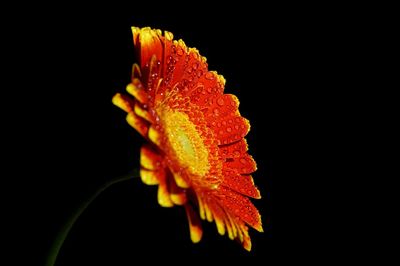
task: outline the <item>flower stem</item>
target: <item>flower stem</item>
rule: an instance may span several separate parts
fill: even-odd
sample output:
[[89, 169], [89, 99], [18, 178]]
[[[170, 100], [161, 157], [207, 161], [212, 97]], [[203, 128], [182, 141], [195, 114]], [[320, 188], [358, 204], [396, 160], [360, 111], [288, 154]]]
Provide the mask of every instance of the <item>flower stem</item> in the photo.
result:
[[104, 184], [102, 184], [99, 188], [95, 190], [94, 194], [92, 195], [85, 201], [79, 207], [71, 216], [64, 225], [56, 237], [52, 246], [49, 251], [46, 261], [46, 266], [54, 266], [58, 255], [61, 248], [63, 244], [71, 229], [80, 216], [91, 203], [106, 189], [114, 184], [124, 181], [129, 180], [136, 177], [139, 177], [139, 173], [138, 169], [136, 169], [123, 176], [119, 176], [110, 180]]

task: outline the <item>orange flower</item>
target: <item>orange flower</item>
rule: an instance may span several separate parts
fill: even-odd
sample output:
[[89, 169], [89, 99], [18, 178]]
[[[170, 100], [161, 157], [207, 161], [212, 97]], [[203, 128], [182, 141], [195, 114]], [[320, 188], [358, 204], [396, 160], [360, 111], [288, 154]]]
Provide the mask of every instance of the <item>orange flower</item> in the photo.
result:
[[195, 243], [201, 241], [202, 231], [199, 215], [203, 220], [215, 221], [219, 233], [223, 235], [227, 232], [229, 238], [238, 240], [246, 250], [251, 250], [251, 242], [248, 232], [248, 225], [262, 232], [261, 216], [248, 197], [261, 198], [259, 191], [255, 186], [251, 175], [256, 169], [256, 164], [252, 157], [247, 153], [248, 147], [244, 138], [250, 129], [249, 121], [241, 116], [238, 110], [239, 100], [233, 95], [224, 93], [225, 78], [213, 71], [209, 71], [206, 61], [195, 48], [188, 48], [182, 40], [174, 41], [172, 33], [165, 31], [164, 36], [160, 30], [132, 27], [134, 45], [140, 63], [133, 65], [132, 80], [126, 89], [134, 98], [117, 93], [112, 102], [127, 113], [127, 122], [149, 141], [141, 147], [140, 174], [143, 183], [150, 185], [158, 185], [158, 202], [162, 207], [184, 206], [188, 217], [191, 240]]

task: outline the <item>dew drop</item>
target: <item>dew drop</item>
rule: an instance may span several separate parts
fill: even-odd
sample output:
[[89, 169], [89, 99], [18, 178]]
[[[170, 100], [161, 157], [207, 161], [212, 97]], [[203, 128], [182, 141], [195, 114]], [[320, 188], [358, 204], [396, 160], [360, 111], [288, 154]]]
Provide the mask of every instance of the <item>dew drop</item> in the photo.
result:
[[201, 70], [197, 72], [197, 77], [200, 78], [203, 74], [203, 72]]
[[236, 152], [235, 150], [233, 154], [234, 156], [235, 157], [239, 157], [240, 156], [240, 152], [236, 150]]
[[221, 127], [221, 123], [217, 123], [217, 127]]
[[233, 122], [232, 119], [229, 119], [228, 122], [229, 123], [231, 124]]
[[[214, 111], [214, 115], [218, 116], [219, 114], [219, 109], [215, 108]], [[219, 125], [221, 124], [219, 123], [218, 123]]]
[[223, 134], [223, 130], [220, 130], [219, 133], [221, 136]]
[[226, 121], [223, 121], [222, 124], [224, 126], [226, 126]]
[[193, 67], [194, 70], [198, 69], [199, 65], [199, 63], [195, 62], [197, 63], [194, 63], [192, 67]]
[[236, 125], [234, 127], [236, 130], [240, 128], [238, 127], [240, 126]]
[[247, 163], [245, 159], [243, 158], [241, 158], [240, 161], [240, 163], [245, 164]]
[[173, 63], [172, 62], [173, 59], [172, 56], [168, 56], [167, 60], [167, 64]]
[[217, 101], [217, 104], [221, 106], [225, 105], [224, 104], [224, 100], [221, 98], [220, 97]]
[[227, 129], [227, 132], [231, 132], [232, 130], [231, 126], [230, 128], [229, 126]]

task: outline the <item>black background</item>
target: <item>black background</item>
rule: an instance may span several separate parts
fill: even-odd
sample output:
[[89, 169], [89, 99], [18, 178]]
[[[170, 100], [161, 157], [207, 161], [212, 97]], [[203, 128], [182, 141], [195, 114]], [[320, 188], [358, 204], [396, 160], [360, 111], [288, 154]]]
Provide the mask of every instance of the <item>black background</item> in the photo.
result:
[[[240, 100], [240, 113], [251, 121], [251, 130], [247, 137], [251, 152], [259, 167], [253, 177], [264, 198], [253, 201], [262, 214], [264, 234], [250, 229], [254, 249], [249, 253], [227, 237], [218, 235], [214, 224], [204, 222], [203, 240], [198, 244], [191, 244], [184, 209], [177, 207], [170, 209], [158, 207], [155, 187], [146, 186], [137, 179], [118, 184], [105, 191], [83, 214], [73, 228], [61, 251], [57, 265], [141, 265], [160, 260], [180, 265], [194, 262], [227, 261], [265, 262], [295, 260], [311, 260], [327, 250], [324, 243], [331, 238], [330, 229], [321, 226], [322, 212], [327, 207], [318, 205], [318, 196], [309, 196], [310, 190], [321, 196], [327, 188], [316, 176], [327, 176], [332, 168], [324, 168], [323, 150], [334, 144], [335, 139], [324, 137], [336, 129], [330, 124], [334, 112], [339, 112], [334, 99], [343, 93], [338, 86], [338, 76], [347, 75], [346, 71], [336, 68], [348, 36], [336, 38], [343, 15], [333, 15], [328, 7], [323, 7], [316, 13], [309, 6], [275, 5], [231, 5], [221, 8], [208, 4], [178, 6], [172, 2], [162, 4], [98, 5], [89, 7], [75, 6], [48, 6], [31, 13], [28, 8], [13, 18], [16, 28], [12, 32], [9, 69], [16, 70], [14, 97], [9, 99], [18, 118], [11, 121], [11, 127], [21, 129], [12, 134], [18, 139], [9, 155], [20, 163], [12, 169], [17, 173], [18, 192], [14, 194], [15, 212], [22, 216], [16, 238], [18, 248], [26, 249], [31, 265], [41, 265], [54, 238], [63, 223], [81, 202], [106, 180], [138, 167], [139, 148], [143, 142], [139, 134], [127, 125], [124, 113], [110, 103], [115, 92], [122, 92], [130, 79], [131, 66], [135, 62], [130, 26], [149, 26], [173, 32], [176, 39], [182, 38], [188, 46], [197, 48], [208, 59], [209, 69], [217, 71], [227, 79], [225, 92], [237, 95]], [[15, 257], [16, 262], [27, 258]]]

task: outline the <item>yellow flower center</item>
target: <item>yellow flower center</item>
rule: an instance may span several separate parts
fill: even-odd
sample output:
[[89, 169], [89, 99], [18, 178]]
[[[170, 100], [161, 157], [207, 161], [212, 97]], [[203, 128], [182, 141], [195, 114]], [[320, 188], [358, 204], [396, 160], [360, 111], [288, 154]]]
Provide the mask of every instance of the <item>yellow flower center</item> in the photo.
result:
[[166, 110], [163, 113], [163, 120], [165, 123], [165, 130], [168, 141], [178, 162], [183, 168], [187, 168], [191, 174], [203, 176], [207, 173], [210, 167], [208, 160], [208, 153], [200, 134], [196, 129], [196, 127], [185, 113], [172, 111], [173, 110]]

